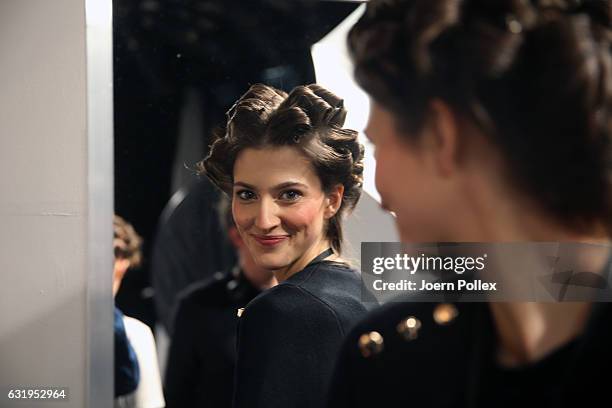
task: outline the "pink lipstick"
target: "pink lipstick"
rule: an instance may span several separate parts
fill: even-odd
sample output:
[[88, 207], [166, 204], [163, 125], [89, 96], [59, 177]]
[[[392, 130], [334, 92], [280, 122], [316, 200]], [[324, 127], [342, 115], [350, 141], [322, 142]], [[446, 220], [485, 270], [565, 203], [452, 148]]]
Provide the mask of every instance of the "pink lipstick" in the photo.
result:
[[286, 235], [252, 235], [257, 242], [263, 246], [269, 247], [273, 247], [279, 244], [288, 238], [288, 236]]

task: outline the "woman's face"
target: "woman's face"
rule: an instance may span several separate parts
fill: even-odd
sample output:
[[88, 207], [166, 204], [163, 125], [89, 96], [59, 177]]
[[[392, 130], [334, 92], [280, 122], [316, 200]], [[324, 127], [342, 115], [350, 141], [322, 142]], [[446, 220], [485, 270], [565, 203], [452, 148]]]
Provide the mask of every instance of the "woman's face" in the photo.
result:
[[372, 100], [369, 122], [365, 131], [369, 139], [375, 146], [376, 168], [375, 182], [382, 199], [381, 206], [395, 213], [398, 229], [402, 242], [435, 242], [443, 235], [444, 222], [450, 215], [447, 208], [453, 203], [441, 183], [436, 166], [426, 146], [418, 143], [408, 143], [405, 135], [400, 134], [396, 127], [393, 115]]
[[337, 211], [342, 195], [341, 189], [329, 195], [324, 193], [319, 179], [309, 160], [294, 147], [271, 147], [259, 149], [248, 148], [239, 153], [234, 165], [234, 180], [232, 206], [235, 223], [247, 247], [257, 264], [267, 269], [276, 270], [301, 268], [329, 246], [324, 233], [325, 222]]

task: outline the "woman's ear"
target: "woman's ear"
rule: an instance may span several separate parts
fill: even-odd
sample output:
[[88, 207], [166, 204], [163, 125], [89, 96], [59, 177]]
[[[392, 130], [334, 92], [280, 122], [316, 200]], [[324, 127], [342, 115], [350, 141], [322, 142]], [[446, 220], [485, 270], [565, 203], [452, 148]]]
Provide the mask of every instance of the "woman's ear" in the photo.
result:
[[326, 219], [332, 218], [338, 211], [341, 205], [344, 191], [344, 185], [338, 184], [332, 188], [332, 189], [327, 195], [325, 203], [325, 215], [324, 213]]
[[459, 155], [459, 126], [456, 115], [448, 105], [440, 100], [434, 100], [430, 103], [429, 110], [429, 130], [433, 139], [434, 165], [438, 174], [443, 177], [447, 177], [454, 173], [457, 166]]

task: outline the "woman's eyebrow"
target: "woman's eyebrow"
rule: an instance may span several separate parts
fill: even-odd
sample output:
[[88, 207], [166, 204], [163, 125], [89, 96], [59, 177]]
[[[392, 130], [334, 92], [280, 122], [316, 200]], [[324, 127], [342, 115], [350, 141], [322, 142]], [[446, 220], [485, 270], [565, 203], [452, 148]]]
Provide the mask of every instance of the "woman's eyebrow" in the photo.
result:
[[272, 188], [275, 190], [279, 190], [291, 187], [300, 187], [308, 190], [308, 186], [300, 182], [294, 181], [287, 181], [289, 182], [284, 182], [277, 185]]
[[256, 189], [256, 187], [247, 183], [239, 181], [233, 183], [233, 187], [242, 187], [254, 190]]
[[[308, 186], [306, 184], [296, 181], [286, 181], [288, 182], [284, 182], [272, 187], [273, 190], [279, 190], [291, 187], [300, 187], [308, 190]], [[256, 190], [258, 189], [254, 186], [249, 184], [241, 181], [238, 181], [234, 182], [233, 187], [242, 187], [247, 188], [252, 190]]]

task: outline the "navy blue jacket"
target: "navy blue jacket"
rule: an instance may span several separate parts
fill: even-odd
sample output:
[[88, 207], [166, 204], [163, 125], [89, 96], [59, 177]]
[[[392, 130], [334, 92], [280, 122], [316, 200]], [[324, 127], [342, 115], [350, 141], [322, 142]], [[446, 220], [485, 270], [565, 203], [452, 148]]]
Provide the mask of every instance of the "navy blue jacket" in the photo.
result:
[[[391, 303], [379, 308], [358, 324], [346, 338], [334, 377], [328, 408], [412, 407], [461, 408], [534, 406], [560, 408], [610, 406], [609, 373], [612, 365], [612, 303], [595, 303], [584, 333], [540, 361], [521, 367], [501, 369], [496, 365], [497, 338], [491, 314], [486, 303], [467, 303], [445, 304], [408, 302], [404, 303]], [[367, 348], [367, 339], [375, 332], [380, 343], [377, 347]], [[408, 318], [418, 323], [410, 334], [403, 324]], [[440, 319], [440, 307], [455, 311], [444, 319]]]
[[169, 354], [165, 378], [165, 396], [167, 408], [183, 408], [187, 407], [208, 408], [230, 408], [232, 403], [234, 372], [236, 356], [236, 334], [238, 319], [236, 312], [260, 293], [241, 273], [218, 273], [211, 279], [193, 284], [181, 293]]
[[115, 306], [114, 313], [114, 397], [128, 394], [136, 390], [140, 377], [139, 367], [136, 355], [127, 337], [123, 321], [123, 315]]
[[310, 265], [275, 287], [261, 294], [248, 304], [240, 318], [238, 332], [238, 355], [234, 399], [234, 408], [319, 408], [325, 405], [328, 387], [335, 361], [344, 337], [375, 303], [366, 304], [362, 301], [360, 278], [356, 272], [343, 264], [325, 261]]

